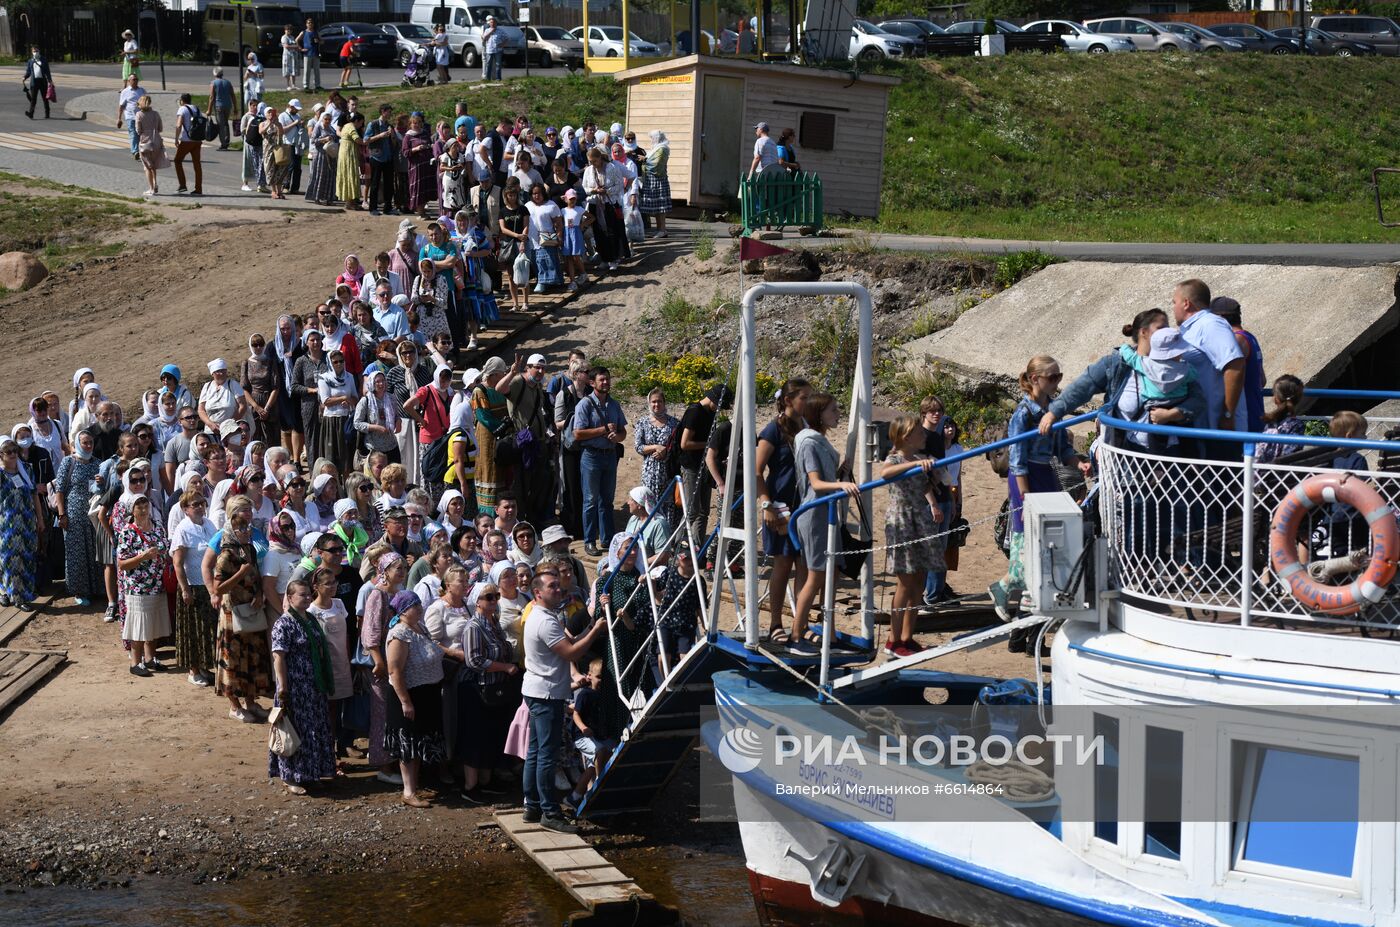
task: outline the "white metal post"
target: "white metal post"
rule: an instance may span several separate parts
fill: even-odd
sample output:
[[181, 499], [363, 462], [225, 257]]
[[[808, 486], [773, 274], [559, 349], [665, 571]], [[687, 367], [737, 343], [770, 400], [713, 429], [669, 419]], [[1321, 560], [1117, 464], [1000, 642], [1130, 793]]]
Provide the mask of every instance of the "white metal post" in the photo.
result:
[[819, 678], [819, 685], [824, 692], [830, 689], [830, 665], [831, 647], [835, 632], [836, 559], [840, 552], [839, 515], [839, 503], [833, 502], [827, 504], [827, 550], [826, 567], [823, 597], [823, 626]]
[[1248, 627], [1251, 621], [1253, 570], [1253, 551], [1254, 533], [1253, 518], [1254, 496], [1254, 471], [1256, 444], [1246, 443], [1243, 447], [1242, 489], [1241, 554], [1241, 592], [1240, 596], [1241, 614], [1241, 626]]

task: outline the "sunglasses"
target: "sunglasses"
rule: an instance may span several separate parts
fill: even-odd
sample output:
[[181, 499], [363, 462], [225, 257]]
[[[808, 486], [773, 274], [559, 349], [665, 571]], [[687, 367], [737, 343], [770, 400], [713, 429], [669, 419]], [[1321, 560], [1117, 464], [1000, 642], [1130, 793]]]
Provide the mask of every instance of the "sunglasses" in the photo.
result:
[[183, 422], [197, 422], [198, 420], [197, 415], [182, 415], [179, 419]]
[[250, 483], [261, 483], [265, 481], [265, 477], [259, 475], [257, 476], [251, 476], [248, 481]]
[[318, 548], [324, 553], [329, 553], [337, 555], [343, 554], [346, 552], [346, 548], [342, 546], [337, 546], [333, 547], [326, 547]]
[[499, 594], [493, 593], [487, 593], [479, 596], [478, 601], [495, 601], [500, 599]]
[[305, 489], [308, 485], [306, 482], [297, 480], [299, 481], [294, 481], [288, 484], [288, 488]]

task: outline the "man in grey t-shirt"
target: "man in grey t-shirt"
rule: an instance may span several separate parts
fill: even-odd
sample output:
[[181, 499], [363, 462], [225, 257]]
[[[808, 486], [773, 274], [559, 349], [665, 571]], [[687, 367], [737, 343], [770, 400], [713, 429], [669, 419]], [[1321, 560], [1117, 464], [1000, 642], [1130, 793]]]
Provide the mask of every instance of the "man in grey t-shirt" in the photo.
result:
[[162, 451], [161, 473], [166, 493], [175, 492], [175, 480], [177, 468], [192, 456], [194, 436], [199, 432], [201, 425], [198, 415], [194, 408], [186, 406], [178, 411], [178, 421], [181, 431], [168, 439]]
[[565, 707], [571, 694], [570, 664], [585, 656], [606, 622], [596, 622], [579, 638], [571, 638], [566, 629], [561, 608], [564, 598], [558, 575], [540, 574], [532, 583], [534, 604], [522, 635], [525, 663], [522, 691], [530, 718], [530, 732], [522, 779], [526, 823], [538, 822], [545, 828], [563, 833], [574, 833], [578, 829], [562, 815], [559, 804], [552, 791]]

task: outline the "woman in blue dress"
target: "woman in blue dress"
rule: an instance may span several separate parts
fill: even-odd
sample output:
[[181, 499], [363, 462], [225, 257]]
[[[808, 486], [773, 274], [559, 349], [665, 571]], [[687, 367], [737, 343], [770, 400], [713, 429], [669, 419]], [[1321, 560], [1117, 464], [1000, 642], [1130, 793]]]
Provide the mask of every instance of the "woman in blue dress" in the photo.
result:
[[19, 446], [13, 438], [7, 435], [0, 439], [0, 605], [13, 605], [23, 611], [31, 611], [35, 591], [40, 531], [39, 503], [35, 480], [28, 466], [19, 459]]
[[288, 715], [300, 739], [300, 747], [294, 755], [285, 758], [269, 751], [269, 777], [281, 779], [290, 794], [306, 795], [306, 784], [334, 777], [336, 772], [334, 741], [330, 730], [328, 697], [335, 687], [331, 651], [320, 623], [308, 610], [312, 600], [310, 585], [304, 580], [292, 580], [286, 588], [286, 612], [275, 621], [271, 629], [271, 647], [276, 688], [275, 705]]
[[79, 607], [86, 607], [99, 597], [105, 597], [105, 587], [99, 562], [96, 530], [88, 513], [95, 482], [101, 466], [93, 453], [94, 439], [90, 433], [81, 432], [71, 454], [61, 461], [55, 480], [60, 528], [64, 533], [65, 576], [68, 593]]

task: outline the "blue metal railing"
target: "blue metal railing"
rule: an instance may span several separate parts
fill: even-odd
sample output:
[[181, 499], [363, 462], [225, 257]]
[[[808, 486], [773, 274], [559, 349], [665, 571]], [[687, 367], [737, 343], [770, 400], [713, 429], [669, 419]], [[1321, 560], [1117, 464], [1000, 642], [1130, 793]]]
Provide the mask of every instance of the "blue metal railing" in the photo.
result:
[[[662, 493], [648, 514], [643, 523], [624, 550], [618, 562], [623, 563], [637, 546], [646, 530], [665, 503], [665, 493]], [[609, 575], [601, 592], [607, 594], [618, 571], [613, 570]], [[674, 492], [674, 487], [681, 483], [681, 478], [678, 474], [667, 485], [667, 492]]]
[[[989, 452], [1028, 441], [1039, 436], [1039, 431], [1032, 430], [1022, 434], [1002, 439], [935, 461], [935, 469], [983, 455]], [[789, 517], [788, 534], [797, 550], [801, 551], [801, 542], [796, 533], [796, 525], [799, 516], [807, 511], [822, 505], [829, 505], [828, 524], [835, 520], [836, 504], [848, 497], [845, 492], [837, 492], [814, 499], [799, 506]], [[906, 479], [921, 471], [920, 467], [911, 469], [894, 477], [877, 479], [858, 485], [861, 492], [872, 490]], [[1052, 426], [1052, 430], [1060, 430], [1099, 418], [1100, 412], [1094, 411], [1059, 421]]]
[[1400, 442], [1365, 439], [1348, 439], [1319, 436], [1284, 434], [1272, 434], [1193, 428], [1127, 421], [1102, 413], [1099, 418], [1101, 425], [1122, 430], [1191, 439], [1240, 443], [1251, 449], [1257, 444], [1276, 444], [1313, 447], [1332, 447], [1342, 449], [1394, 451], [1400, 450]]

